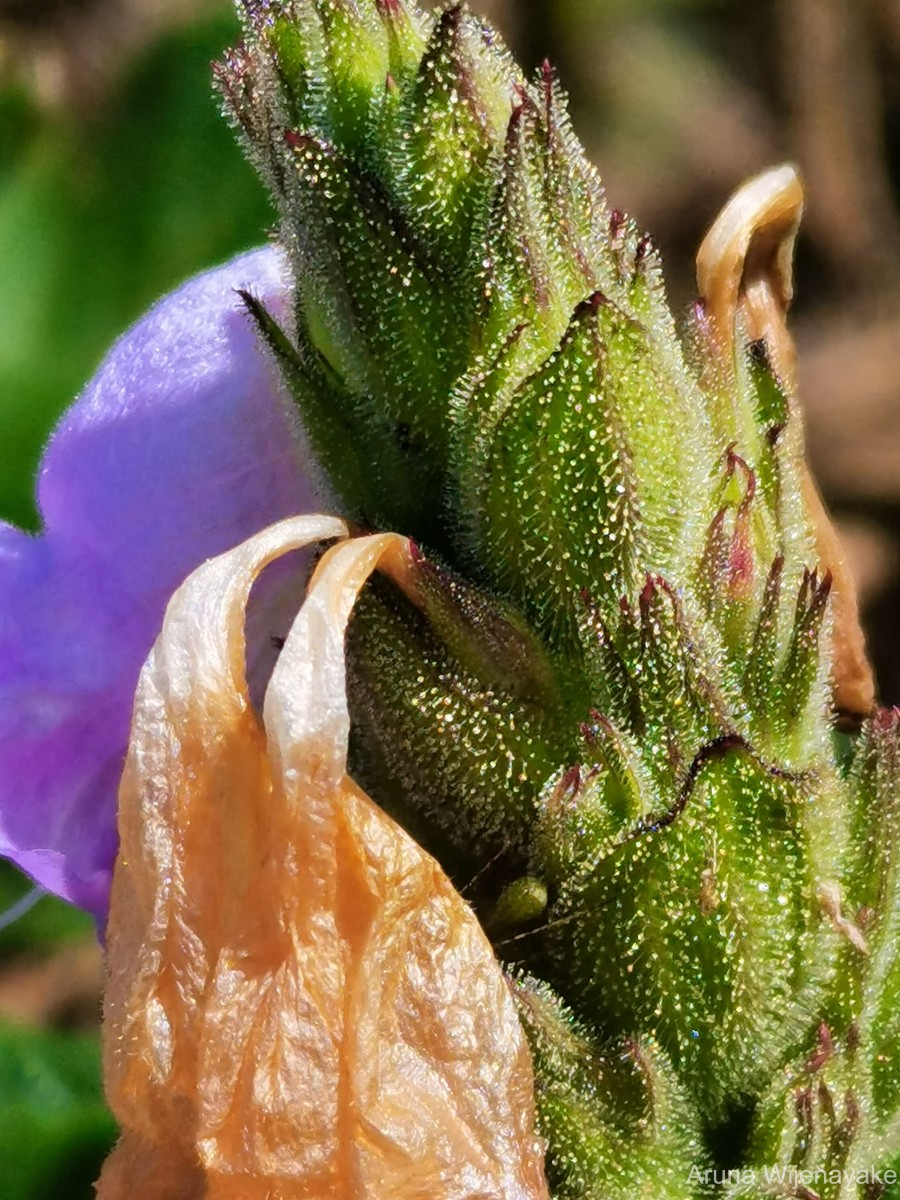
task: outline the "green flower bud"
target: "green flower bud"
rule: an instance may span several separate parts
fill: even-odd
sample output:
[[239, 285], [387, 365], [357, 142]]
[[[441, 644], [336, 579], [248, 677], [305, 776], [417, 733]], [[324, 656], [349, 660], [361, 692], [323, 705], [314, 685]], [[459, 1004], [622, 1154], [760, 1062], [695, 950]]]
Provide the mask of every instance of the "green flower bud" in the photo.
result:
[[848, 780], [848, 791], [852, 799], [851, 852], [843, 888], [847, 901], [834, 919], [842, 940], [841, 956], [829, 1004], [822, 1015], [845, 1037], [852, 1028], [859, 1048], [858, 1059], [866, 1064], [867, 1084], [856, 1083], [859, 1092], [881, 1128], [896, 1124], [900, 1113], [900, 837], [900, 711], [888, 709], [877, 714], [864, 728]]
[[483, 880], [489, 912], [506, 882], [506, 864], [525, 866], [530, 829], [542, 784], [554, 768], [559, 745], [567, 742], [564, 704], [553, 692], [548, 656], [538, 643], [523, 636], [521, 619], [501, 605], [490, 605], [484, 595], [426, 564], [421, 573], [420, 609], [402, 600], [390, 586], [377, 581], [359, 601], [348, 634], [355, 771], [420, 841], [446, 861], [450, 855], [458, 883], [465, 884], [486, 862], [501, 854], [505, 860], [499, 883], [492, 872]]
[[[348, 634], [353, 774], [454, 874], [507, 963], [546, 982], [518, 984], [522, 1018], [532, 1040], [550, 1173], [558, 1196], [705, 1194], [687, 1165], [895, 1162], [900, 1156], [900, 1058], [895, 717], [876, 715], [858, 738], [833, 733], [832, 706], [857, 719], [871, 712], [874, 694], [852, 584], [807, 467], [786, 316], [802, 190], [791, 166], [753, 179], [727, 205], [698, 254], [699, 302], [679, 337], [650, 239], [608, 205], [568, 121], [564, 96], [546, 64], [527, 81], [487, 25], [459, 6], [427, 16], [403, 0], [259, 0], [245, 4], [246, 43], [219, 72], [224, 100], [275, 199], [295, 289], [294, 319], [285, 330], [248, 297], [263, 338], [285, 372], [315, 454], [343, 515], [371, 527], [398, 529], [421, 546], [415, 604], [381, 580], [362, 598]], [[826, 1026], [835, 1048], [828, 1066], [808, 1067]]]
[[897, 1135], [880, 1133], [869, 1112], [869, 1082], [857, 1026], [851, 1026], [840, 1041], [824, 1021], [818, 1028], [806, 1054], [794, 1067], [786, 1069], [761, 1104], [748, 1148], [748, 1179], [726, 1190], [730, 1197], [760, 1197], [781, 1194], [803, 1195], [802, 1186], [822, 1200], [841, 1200], [845, 1196], [866, 1197], [885, 1194], [879, 1185], [878, 1174], [886, 1168]]
[[624, 796], [622, 765], [609, 769], [621, 752], [609, 733], [595, 744], [599, 762], [576, 793], [547, 796], [542, 836], [553, 848], [557, 892], [545, 938], [555, 971], [579, 1012], [590, 1012], [600, 1029], [622, 1036], [649, 1036], [666, 1049], [695, 1103], [712, 1120], [720, 1119], [735, 1098], [759, 1091], [817, 1015], [840, 948], [840, 937], [823, 909], [820, 880], [836, 878], [839, 867], [831, 855], [841, 836], [833, 783], [785, 774], [761, 760], [736, 736], [722, 738], [698, 752], [670, 809], [647, 809], [656, 792], [650, 785], [641, 796], [631, 789], [641, 778], [633, 767]]
[[549, 1143], [546, 1169], [553, 1196], [560, 1200], [578, 1200], [599, 1195], [615, 1200], [629, 1200], [636, 1196], [662, 1196], [675, 1200], [684, 1200], [696, 1194], [691, 1172], [707, 1164], [698, 1122], [665, 1057], [652, 1043], [620, 1042], [601, 1047], [544, 984], [525, 976], [513, 982], [513, 993], [533, 1054], [538, 1081], [537, 1100], [539, 1125]]

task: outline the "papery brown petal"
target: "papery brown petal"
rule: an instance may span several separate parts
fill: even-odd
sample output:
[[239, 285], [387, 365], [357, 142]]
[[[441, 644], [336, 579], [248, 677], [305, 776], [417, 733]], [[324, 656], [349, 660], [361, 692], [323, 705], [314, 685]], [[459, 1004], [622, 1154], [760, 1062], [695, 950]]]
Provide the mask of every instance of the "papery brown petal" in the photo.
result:
[[[198, 1163], [198, 1059], [205, 1034], [204, 992], [231, 930], [248, 939], [244, 915], [251, 910], [266, 928], [258, 944], [271, 959], [274, 921], [269, 912], [258, 912], [259, 875], [273, 849], [267, 817], [272, 789], [263, 731], [249, 703], [244, 675], [244, 612], [252, 583], [267, 561], [318, 538], [346, 536], [346, 525], [332, 518], [302, 518], [272, 527], [237, 549], [200, 567], [170, 601], [162, 632], [141, 676], [136, 696], [130, 747], [119, 795], [120, 849], [115, 871], [107, 936], [109, 977], [105, 1001], [105, 1084], [111, 1104], [126, 1133], [101, 1179], [100, 1195], [124, 1195], [129, 1185], [120, 1160], [141, 1155], [140, 1139], [169, 1151], [169, 1160]], [[122, 1190], [105, 1190], [114, 1173], [125, 1178]]]
[[723, 350], [732, 353], [738, 316], [744, 320], [746, 337], [751, 342], [765, 337], [772, 366], [789, 388], [793, 383], [797, 355], [785, 319], [793, 294], [793, 251], [803, 208], [803, 189], [795, 169], [787, 163], [752, 178], [733, 194], [709, 230], [697, 254], [696, 264], [698, 288]]
[[833, 577], [832, 601], [833, 623], [833, 690], [834, 704], [839, 713], [855, 718], [865, 717], [874, 710], [876, 699], [875, 679], [868, 655], [865, 636], [862, 628], [857, 585], [847, 563], [847, 558], [839, 536], [824, 503], [815, 480], [807, 466], [802, 482], [803, 494], [813, 523], [817, 552], [823, 568], [830, 571]]
[[183, 1157], [180, 1146], [157, 1144], [146, 1140], [138, 1134], [126, 1129], [120, 1142], [105, 1164], [98, 1190], [101, 1196], [133, 1196], [164, 1197], [168, 1200], [202, 1200], [207, 1194], [203, 1171], [194, 1159]]
[[[392, 534], [344, 542], [325, 555], [275, 670], [266, 698], [263, 729], [248, 704], [242, 673], [242, 619], [249, 583], [266, 560], [305, 539], [340, 535], [338, 523], [285, 522], [197, 572], [177, 597], [139, 687], [132, 744], [121, 795], [122, 853], [117, 865], [109, 937], [111, 972], [105, 1032], [108, 1092], [125, 1132], [99, 1183], [101, 1200], [136, 1195], [151, 1200], [193, 1197], [440, 1198], [545, 1198], [541, 1145], [534, 1135], [531, 1063], [504, 977], [474, 916], [438, 866], [346, 776], [347, 714], [343, 636], [356, 595], [378, 563], [415, 598], [408, 542]], [[152, 1191], [141, 1163], [154, 1167]]]
[[[795, 168], [785, 163], [750, 180], [731, 197], [706, 236], [697, 254], [697, 282], [720, 348], [727, 357], [733, 354], [737, 322], [741, 322], [748, 343], [764, 339], [773, 368], [790, 394], [795, 394], [796, 351], [787, 323], [787, 312], [793, 296], [793, 251], [803, 207], [803, 189]], [[875, 685], [861, 624], [857, 589], [835, 529], [809, 468], [804, 462], [802, 488], [820, 562], [833, 576], [832, 607], [834, 625], [832, 682], [835, 708], [841, 713], [863, 717], [875, 707]], [[801, 419], [795, 402], [793, 420]]]

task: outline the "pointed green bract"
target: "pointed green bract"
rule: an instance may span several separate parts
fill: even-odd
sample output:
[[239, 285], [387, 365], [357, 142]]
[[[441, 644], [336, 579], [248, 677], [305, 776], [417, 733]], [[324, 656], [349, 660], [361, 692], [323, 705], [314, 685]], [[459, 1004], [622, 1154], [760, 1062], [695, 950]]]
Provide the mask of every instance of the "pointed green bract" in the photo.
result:
[[690, 1173], [707, 1163], [698, 1121], [665, 1056], [655, 1046], [627, 1040], [600, 1045], [542, 982], [526, 978], [513, 981], [513, 993], [531, 1047], [540, 1084], [537, 1097], [539, 1126], [548, 1138], [547, 1175], [554, 1197], [565, 1200], [598, 1195], [624, 1200], [643, 1195], [685, 1200], [696, 1194]]
[[[803, 853], [814, 845], [822, 856], [834, 842], [827, 793], [803, 781], [780, 777], [737, 742], [724, 741], [702, 752], [692, 765], [689, 780], [669, 811], [647, 812], [634, 820], [634, 805], [605, 837], [594, 835], [589, 859], [566, 864], [552, 918], [572, 918], [549, 932], [569, 997], [578, 997], [578, 1011], [591, 1011], [601, 1028], [624, 1036], [645, 1030], [667, 1051], [700, 1109], [712, 1117], [720, 1116], [733, 1097], [757, 1092], [819, 1011], [840, 941], [816, 903], [817, 881], [835, 874], [835, 864]], [[569, 825], [582, 800], [578, 794], [569, 799], [563, 818]], [[604, 772], [585, 788], [587, 805], [596, 808], [595, 788]], [[589, 962], [605, 963], [603, 972], [584, 969]]]
[[[348, 634], [353, 773], [442, 862], [478, 911], [501, 959], [518, 968], [514, 990], [535, 1059], [537, 1100], [552, 1192], [561, 1200], [640, 1195], [666, 1200], [709, 1195], [711, 1172], [747, 1169], [724, 1187], [730, 1195], [770, 1195], [763, 1171], [875, 1169], [900, 1162], [900, 1022], [897, 719], [882, 713], [839, 746], [830, 721], [834, 624], [848, 613], [841, 564], [828, 560], [803, 461], [803, 435], [785, 347], [786, 258], [796, 227], [795, 199], [765, 197], [766, 253], [751, 255], [752, 230], [719, 226], [701, 254], [707, 292], [678, 336], [652, 241], [608, 203], [568, 121], [565, 98], [548, 64], [526, 80], [489, 26], [460, 5], [427, 15], [402, 0], [244, 0], [245, 43], [218, 72], [225, 105], [274, 197], [293, 284], [293, 317], [284, 329], [248, 296], [262, 338], [285, 374], [333, 505], [357, 523], [415, 538], [416, 586], [412, 601], [381, 580], [363, 596]], [[874, 1195], [853, 1183], [819, 1194], [857, 1200]], [[742, 304], [739, 275], [749, 261], [754, 301]]]
[[[350, 627], [351, 709], [358, 739], [358, 766], [367, 784], [398, 817], [417, 826], [434, 822], [442, 832], [445, 848], [464, 858], [470, 871], [499, 851], [514, 853], [523, 863], [538, 793], [552, 768], [567, 727], [563, 700], [544, 691], [545, 653], [532, 654], [527, 644], [510, 651], [509, 663], [523, 663], [522, 674], [499, 679], [481, 622], [472, 629], [465, 613], [439, 637], [421, 612], [383, 587], [375, 586], [361, 600]], [[501, 643], [512, 647], [520, 636], [517, 624], [505, 624], [502, 611], [491, 618]], [[525, 670], [534, 672], [531, 683]]]

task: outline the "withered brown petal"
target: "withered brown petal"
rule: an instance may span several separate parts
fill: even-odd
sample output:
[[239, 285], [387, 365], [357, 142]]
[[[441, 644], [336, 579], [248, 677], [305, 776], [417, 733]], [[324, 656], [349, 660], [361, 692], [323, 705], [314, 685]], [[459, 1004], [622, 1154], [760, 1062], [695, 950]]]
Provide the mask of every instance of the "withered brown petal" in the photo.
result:
[[705, 237], [696, 257], [697, 284], [724, 351], [732, 352], [738, 316], [742, 317], [749, 342], [764, 338], [777, 373], [792, 386], [797, 355], [785, 319], [793, 294], [793, 251], [803, 209], [804, 193], [797, 171], [788, 163], [761, 173], [741, 186], [730, 198]]
[[437, 865], [345, 774], [349, 720], [345, 690], [344, 631], [358, 591], [378, 565], [416, 598], [407, 541], [393, 534], [344, 541], [325, 554], [273, 674], [261, 724], [249, 704], [243, 672], [243, 615], [250, 584], [268, 560], [305, 542], [346, 533], [334, 518], [299, 518], [274, 527], [195, 573], [174, 600], [138, 690], [131, 746], [120, 797], [122, 847], [116, 869], [108, 939], [111, 969], [104, 1034], [108, 1096], [125, 1130], [99, 1181], [100, 1200], [205, 1198], [523, 1200], [547, 1196], [540, 1142], [535, 1136], [532, 1066], [503, 975], [472, 912]]

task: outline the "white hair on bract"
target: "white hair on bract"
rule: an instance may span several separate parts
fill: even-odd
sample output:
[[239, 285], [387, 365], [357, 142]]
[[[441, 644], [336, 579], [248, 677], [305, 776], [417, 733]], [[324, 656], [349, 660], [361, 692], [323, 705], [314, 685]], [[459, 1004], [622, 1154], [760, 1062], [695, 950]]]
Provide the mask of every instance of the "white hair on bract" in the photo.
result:
[[810, 523], [814, 547], [823, 569], [832, 574], [832, 689], [836, 710], [864, 717], [875, 704], [875, 680], [866, 649], [856, 584], [836, 529], [803, 456], [803, 428], [796, 381], [796, 351], [786, 318], [793, 295], [793, 255], [804, 204], [804, 190], [795, 166], [783, 163], [750, 179], [733, 194], [704, 238], [696, 258], [698, 290], [705, 304], [720, 349], [727, 357], [734, 354], [739, 327], [748, 343], [764, 343], [774, 372], [792, 404], [791, 422], [800, 474], [800, 487]]
[[[349, 735], [343, 636], [357, 595], [375, 568], [387, 573], [415, 603], [415, 569], [407, 540], [391, 533], [349, 539], [346, 525], [335, 517], [307, 516], [281, 521], [195, 571], [170, 602], [161, 634], [141, 675], [119, 805], [121, 847], [115, 870], [108, 935], [109, 979], [105, 1005], [104, 1046], [106, 1095], [124, 1131], [97, 1184], [99, 1200], [193, 1200], [197, 1198], [383, 1200], [536, 1200], [547, 1197], [542, 1142], [535, 1134], [533, 1068], [506, 979], [474, 914], [438, 865], [346, 774]], [[266, 564], [293, 549], [326, 539], [342, 539], [322, 557], [272, 676], [261, 721], [249, 700], [244, 667], [244, 614], [251, 585]]]

